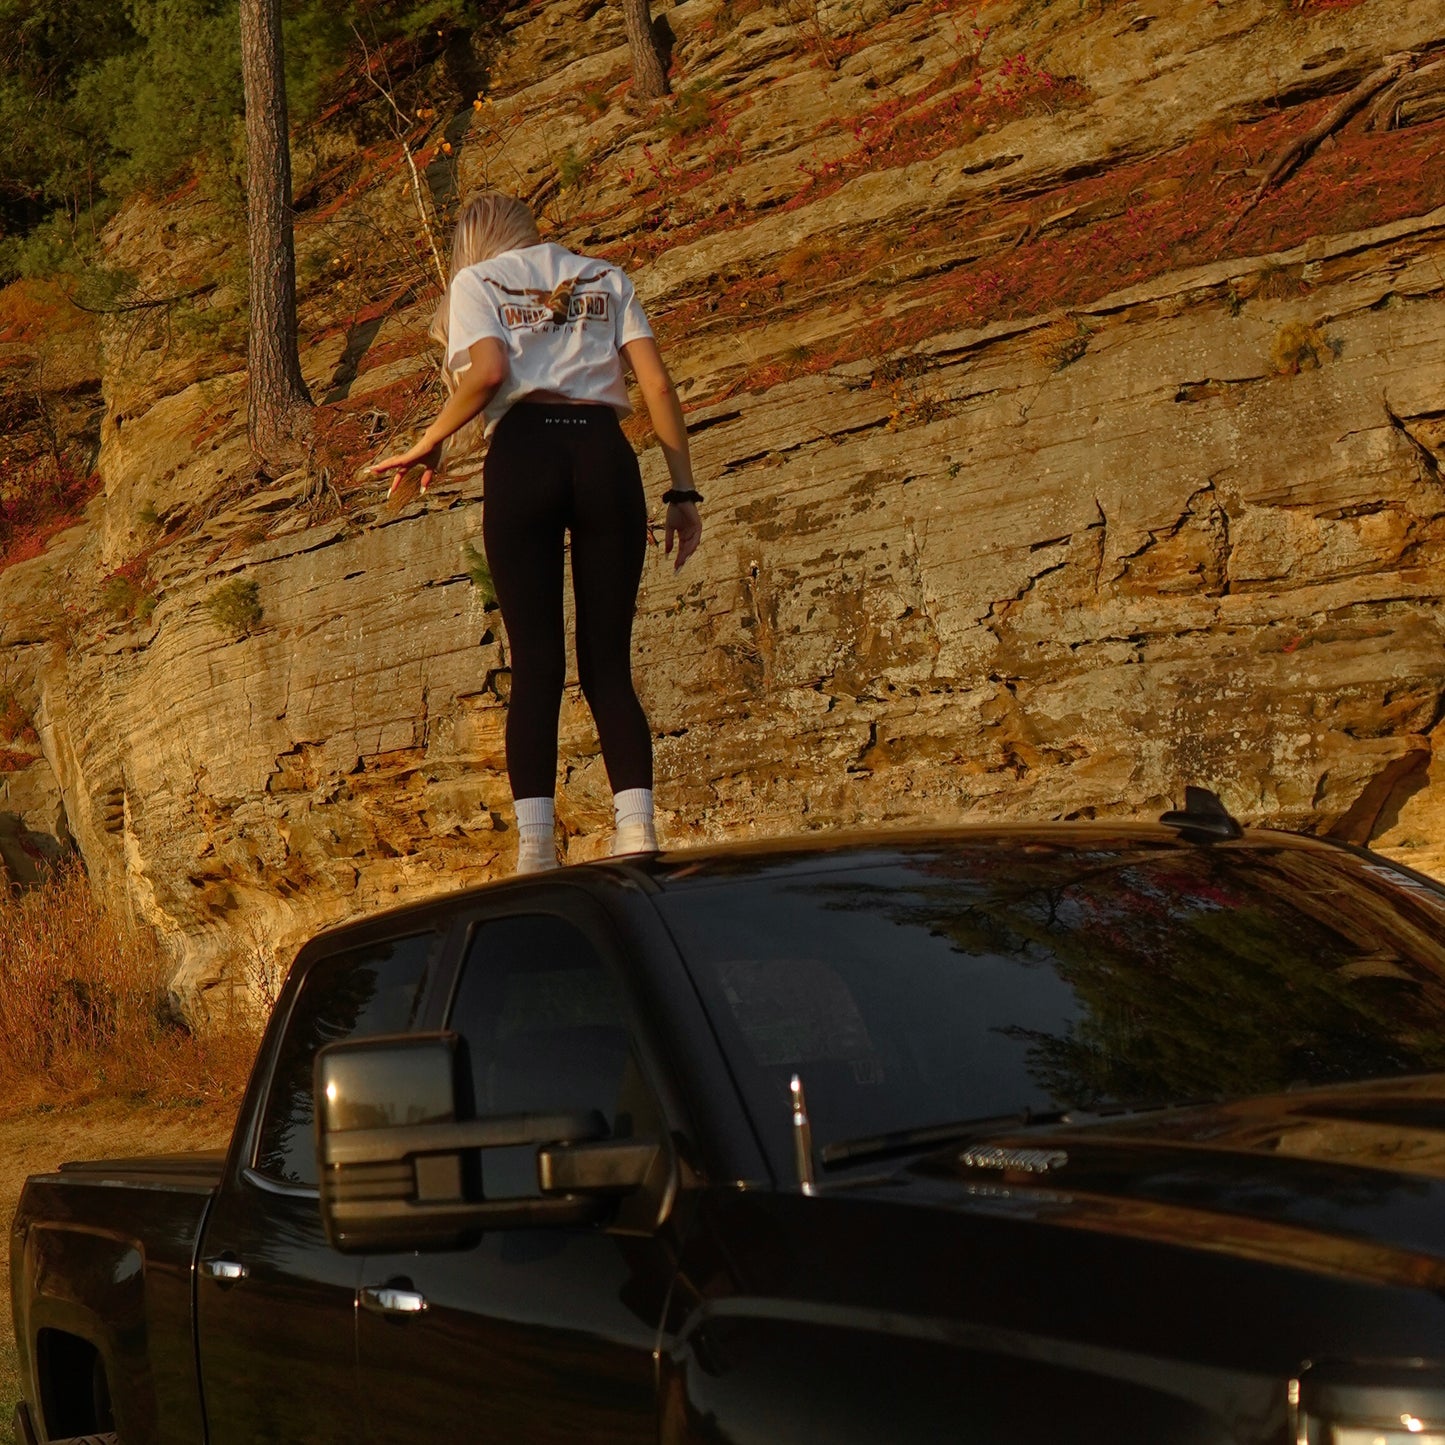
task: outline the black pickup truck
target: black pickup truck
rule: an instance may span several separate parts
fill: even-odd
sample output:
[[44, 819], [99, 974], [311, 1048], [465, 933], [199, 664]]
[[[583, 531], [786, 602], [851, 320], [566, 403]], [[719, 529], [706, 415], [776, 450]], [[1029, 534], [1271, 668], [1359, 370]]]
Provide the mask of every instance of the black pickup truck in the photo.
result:
[[610, 861], [507, 881], [332, 931], [301, 950], [267, 1032], [228, 1153], [71, 1164], [28, 1181], [12, 1229], [12, 1288], [23, 1383], [17, 1434], [26, 1442], [105, 1434], [125, 1445], [326, 1441], [768, 1445], [943, 1440], [983, 1445], [1354, 1445], [1445, 1440], [1445, 889], [1357, 849], [1234, 825], [1203, 806], [1156, 825], [1065, 824], [798, 842]]

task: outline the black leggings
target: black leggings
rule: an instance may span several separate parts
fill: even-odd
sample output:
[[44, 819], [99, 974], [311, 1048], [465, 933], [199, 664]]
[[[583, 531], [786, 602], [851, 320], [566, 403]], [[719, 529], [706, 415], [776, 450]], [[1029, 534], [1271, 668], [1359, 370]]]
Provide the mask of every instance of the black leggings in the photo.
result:
[[512, 680], [506, 728], [507, 765], [514, 798], [553, 797], [556, 782], [558, 718], [565, 677], [563, 592], [564, 536], [570, 530], [579, 681], [593, 714], [613, 792], [652, 786], [652, 740], [648, 721], [635, 692], [631, 672], [631, 631], [646, 546], [646, 510], [638, 463], [610, 406], [550, 405], [523, 402], [513, 405], [498, 423], [485, 459], [483, 538], [510, 649]]

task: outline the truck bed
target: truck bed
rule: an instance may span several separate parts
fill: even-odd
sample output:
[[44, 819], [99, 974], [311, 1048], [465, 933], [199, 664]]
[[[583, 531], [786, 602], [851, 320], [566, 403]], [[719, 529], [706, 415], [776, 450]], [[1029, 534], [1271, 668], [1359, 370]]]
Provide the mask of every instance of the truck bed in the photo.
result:
[[192, 1273], [197, 1242], [224, 1165], [223, 1151], [75, 1162], [28, 1180], [17, 1209], [10, 1245], [14, 1300], [25, 1302], [26, 1317], [14, 1320], [26, 1397], [41, 1404], [47, 1433], [61, 1437], [75, 1433], [66, 1423], [78, 1400], [89, 1401], [97, 1359], [117, 1396], [124, 1392], [125, 1417], [142, 1423], [140, 1438], [176, 1440], [204, 1438], [204, 1425], [194, 1363]]

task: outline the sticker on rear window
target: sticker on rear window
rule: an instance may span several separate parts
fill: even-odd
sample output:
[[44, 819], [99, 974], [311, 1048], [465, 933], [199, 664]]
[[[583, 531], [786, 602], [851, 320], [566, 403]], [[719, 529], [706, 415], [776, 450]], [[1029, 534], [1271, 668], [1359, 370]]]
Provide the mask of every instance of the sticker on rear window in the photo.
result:
[[729, 1007], [757, 1063], [762, 1066], [828, 1061], [870, 1061], [875, 1052], [865, 1024], [851, 991], [838, 973], [821, 960], [802, 958], [774, 958], [761, 961], [738, 960], [721, 963], [718, 972]]

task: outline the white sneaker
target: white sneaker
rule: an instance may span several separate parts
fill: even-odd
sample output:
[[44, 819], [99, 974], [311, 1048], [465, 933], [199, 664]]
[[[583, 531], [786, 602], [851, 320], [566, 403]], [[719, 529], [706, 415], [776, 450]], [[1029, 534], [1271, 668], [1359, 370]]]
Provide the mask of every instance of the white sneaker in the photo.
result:
[[544, 840], [524, 840], [519, 845], [517, 860], [514, 871], [517, 875], [536, 873], [558, 868], [555, 844], [550, 838]]
[[621, 856], [659, 852], [654, 823], [650, 820], [631, 821], [618, 827], [615, 832], [612, 849], [612, 856]]

